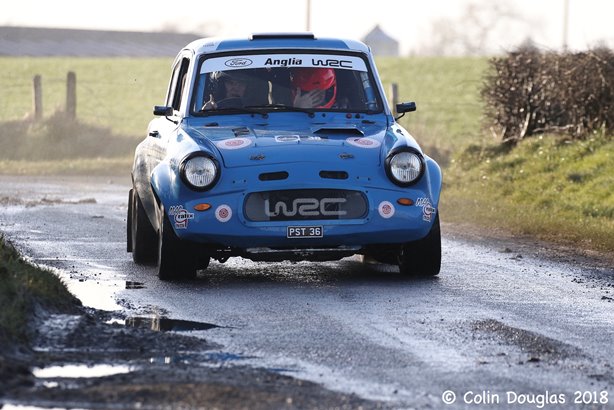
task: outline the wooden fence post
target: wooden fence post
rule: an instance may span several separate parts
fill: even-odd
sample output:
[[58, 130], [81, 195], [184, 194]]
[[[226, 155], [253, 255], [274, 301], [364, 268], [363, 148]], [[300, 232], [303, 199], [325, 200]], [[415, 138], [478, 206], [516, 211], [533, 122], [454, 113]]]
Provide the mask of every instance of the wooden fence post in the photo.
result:
[[42, 82], [41, 75], [35, 75], [33, 78], [33, 108], [34, 120], [37, 121], [41, 120], [43, 115], [42, 98]]
[[74, 120], [76, 117], [76, 105], [77, 101], [76, 92], [76, 76], [75, 72], [70, 71], [67, 75], [67, 81], [66, 104], [66, 115], [68, 119]]

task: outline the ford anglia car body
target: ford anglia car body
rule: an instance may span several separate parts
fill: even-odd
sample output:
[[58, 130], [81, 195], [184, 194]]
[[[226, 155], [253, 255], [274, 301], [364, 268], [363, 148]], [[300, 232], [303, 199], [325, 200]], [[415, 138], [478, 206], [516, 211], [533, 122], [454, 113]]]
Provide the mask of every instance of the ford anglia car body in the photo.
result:
[[[127, 246], [137, 264], [157, 264], [160, 280], [191, 278], [212, 259], [222, 262], [235, 255], [259, 261], [306, 260], [334, 260], [356, 254], [384, 263], [398, 264], [402, 273], [410, 275], [438, 275], [440, 268], [441, 252], [438, 207], [442, 178], [439, 166], [423, 152], [414, 138], [398, 124], [387, 104], [370, 49], [360, 42], [316, 37], [309, 33], [253, 35], [245, 39], [201, 39], [186, 46], [175, 59], [165, 105], [154, 107], [155, 118], [150, 122], [147, 137], [136, 148], [129, 199]], [[396, 105], [399, 113], [416, 110], [413, 102]]]

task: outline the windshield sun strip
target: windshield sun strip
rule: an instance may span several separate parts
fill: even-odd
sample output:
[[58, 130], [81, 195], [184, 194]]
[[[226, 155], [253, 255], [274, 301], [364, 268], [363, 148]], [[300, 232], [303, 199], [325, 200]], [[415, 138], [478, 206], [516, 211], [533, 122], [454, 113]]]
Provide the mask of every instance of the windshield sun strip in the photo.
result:
[[[360, 71], [362, 77], [366, 77], [371, 87], [371, 93], [373, 98], [365, 102], [368, 107], [364, 109], [324, 108], [301, 108], [288, 105], [272, 103], [268, 106], [249, 106], [249, 109], [261, 111], [260, 109], [278, 112], [307, 112], [307, 110], [331, 112], [346, 112], [366, 114], [378, 114], [384, 112], [384, 106], [380, 91], [367, 56], [360, 52], [340, 50], [334, 50], [324, 49], [320, 50], [314, 49], [307, 50], [303, 49], [276, 49], [272, 50], [241, 50], [241, 55], [289, 55], [293, 54], [310, 55], [333, 56], [350, 56], [361, 59], [364, 63], [365, 71]], [[200, 95], [203, 98], [203, 93], [198, 92], [199, 87], [205, 88], [200, 83], [204, 77], [201, 77], [194, 80], [194, 89], [190, 106], [190, 115], [199, 116], [206, 116], [216, 114], [227, 114], [236, 113], [237, 110], [226, 109], [222, 110], [203, 110], [196, 105]], [[205, 54], [200, 56], [196, 70], [196, 76], [198, 76], [205, 61], [214, 58], [225, 57], [227, 58], [238, 55], [237, 51], [226, 51], [217, 53]], [[374, 104], [378, 108], [374, 110], [371, 108]], [[274, 68], [292, 68], [280, 66]]]

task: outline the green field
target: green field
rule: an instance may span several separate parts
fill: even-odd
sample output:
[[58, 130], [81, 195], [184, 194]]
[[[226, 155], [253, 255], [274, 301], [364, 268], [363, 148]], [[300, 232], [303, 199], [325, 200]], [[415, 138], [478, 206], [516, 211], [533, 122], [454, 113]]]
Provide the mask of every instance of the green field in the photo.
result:
[[410, 131], [427, 152], [431, 149], [435, 149], [446, 158], [448, 158], [461, 148], [469, 143], [482, 142], [483, 138], [481, 123], [482, 107], [479, 95], [482, 82], [482, 76], [487, 67], [487, 59], [469, 57], [463, 58], [415, 57], [413, 58], [383, 58], [378, 60], [378, 69], [387, 94], [390, 95], [390, 84], [398, 83], [398, 101], [415, 101], [418, 108], [416, 112], [407, 114], [399, 122]]
[[[410, 57], [406, 58], [382, 58], [378, 60], [378, 69], [387, 92], [393, 82], [399, 85], [399, 101], [416, 101], [419, 110], [399, 120], [420, 143], [427, 154], [438, 160], [444, 169], [444, 189], [441, 206], [442, 221], [470, 222], [492, 228], [501, 227], [515, 233], [528, 234], [559, 242], [574, 244], [581, 243], [590, 248], [614, 252], [614, 180], [614, 149], [611, 135], [594, 135], [585, 141], [569, 143], [560, 135], [528, 139], [512, 150], [504, 150], [483, 126], [480, 91], [488, 63], [486, 58], [448, 58]], [[0, 159], [0, 173], [55, 173], [100, 172], [110, 169], [128, 175], [134, 147], [143, 136], [154, 105], [164, 103], [172, 59], [80, 58], [0, 58], [0, 122], [18, 122], [32, 110], [32, 76], [42, 74], [45, 117], [49, 118], [64, 106], [66, 74], [73, 70], [77, 76], [77, 116], [80, 122], [100, 143], [100, 152], [108, 152], [108, 145], [116, 146], [114, 158], [81, 159], [73, 158], [69, 161], [30, 162]], [[51, 126], [34, 127], [29, 124], [25, 132], [34, 145], [48, 134]], [[0, 140], [10, 145], [17, 132], [6, 133], [12, 128], [4, 126]], [[73, 147], [86, 146], [85, 142], [68, 141], [65, 145]], [[91, 144], [88, 149], [97, 153], [97, 145]]]
[[114, 133], [132, 136], [144, 136], [149, 121], [152, 117], [152, 106], [163, 104], [169, 79], [172, 59], [103, 58], [29, 58], [0, 57], [0, 114], [0, 122], [21, 119], [32, 112], [33, 78], [37, 74], [42, 76], [43, 103], [44, 116], [48, 117], [58, 110], [64, 110], [66, 98], [66, 78], [69, 71], [75, 72], [77, 79], [77, 118], [87, 124], [105, 127], [112, 127]]

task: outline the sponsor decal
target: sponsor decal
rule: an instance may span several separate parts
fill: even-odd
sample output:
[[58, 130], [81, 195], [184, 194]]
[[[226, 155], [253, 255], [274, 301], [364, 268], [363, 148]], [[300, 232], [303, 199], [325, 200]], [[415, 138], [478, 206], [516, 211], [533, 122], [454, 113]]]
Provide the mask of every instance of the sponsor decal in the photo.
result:
[[215, 213], [216, 219], [221, 222], [226, 222], [230, 220], [232, 216], [232, 210], [229, 205], [224, 204], [217, 207]]
[[[346, 68], [350, 69], [354, 67], [351, 60], [343, 60], [330, 58], [326, 59], [318, 58], [311, 58], [311, 64], [306, 66], [319, 67], [331, 67]], [[280, 66], [284, 67], [291, 66], [299, 66], [303, 65], [303, 60], [300, 58], [291, 57], [289, 58], [274, 58], [269, 57], [264, 63], [265, 66]]]
[[422, 207], [423, 211], [423, 220], [427, 222], [431, 222], [433, 217], [434, 216], [436, 212], [436, 208], [433, 207], [429, 199], [427, 198], [418, 198], [416, 202], [416, 206], [421, 207]]
[[362, 148], [377, 148], [381, 146], [380, 142], [372, 138], [366, 137], [351, 137], [346, 139], [346, 142], [350, 144], [351, 145]]
[[252, 140], [248, 138], [231, 138], [229, 139], [223, 140], [216, 143], [216, 146], [221, 149], [232, 150], [244, 148], [252, 144]]
[[317, 59], [312, 59], [312, 65], [315, 67], [321, 66], [326, 67], [352, 68], [353, 68], [352, 61], [348, 60], [326, 59], [327, 60]]
[[424, 207], [423, 208], [423, 220], [429, 222], [433, 221], [432, 220], [433, 215], [436, 213], [436, 209], [434, 207], [430, 206], [426, 206]]
[[381, 217], [387, 219], [391, 218], [394, 214], [395, 212], [395, 208], [393, 204], [391, 202], [387, 201], [383, 201], [379, 204], [378, 209], [378, 211]]
[[275, 217], [281, 214], [287, 217], [291, 217], [296, 215], [305, 216], [343, 216], [347, 214], [347, 210], [339, 210], [339, 204], [343, 204], [347, 202], [347, 198], [323, 198], [319, 200], [316, 198], [297, 198], [292, 201], [290, 208], [286, 202], [280, 201], [276, 203], [272, 206], [267, 198], [264, 202], [264, 212], [269, 217]]
[[327, 137], [314, 136], [308, 135], [310, 136], [301, 136], [301, 141], [324, 141], [328, 139]]
[[233, 68], [240, 67], [247, 67], [253, 64], [252, 60], [248, 58], [232, 58], [234, 59], [227, 60], [224, 64], [228, 67], [235, 67]]
[[427, 198], [418, 198], [416, 202], [416, 206], [423, 207], [427, 205], [430, 206], [431, 204], [430, 200]]
[[174, 224], [176, 229], [187, 229], [188, 225], [188, 221], [194, 218], [194, 214], [189, 212], [183, 208], [183, 205], [176, 205], [169, 208], [169, 216], [173, 216]]
[[285, 142], [303, 142], [324, 141], [328, 138], [323, 138], [319, 136], [305, 135], [282, 135], [280, 136], [276, 136], [275, 139], [276, 142], [284, 143]]
[[282, 136], [276, 136], [275, 139], [276, 142], [296, 142], [300, 141], [301, 137], [298, 135], [286, 135]]
[[352, 56], [328, 54], [285, 54], [247, 54], [234, 56], [216, 57], [206, 59], [201, 67], [200, 74], [222, 71], [249, 68], [274, 68], [278, 67], [282, 68], [303, 67], [329, 67], [337, 69], [350, 70], [355, 70], [363, 72], [367, 72], [367, 63], [361, 58], [356, 56]]
[[293, 58], [295, 57], [278, 59], [278, 58], [275, 59], [268, 57], [264, 64], [266, 66], [284, 66], [282, 67], [291, 66], [298, 66], [302, 65], [302, 60], [299, 58]]

